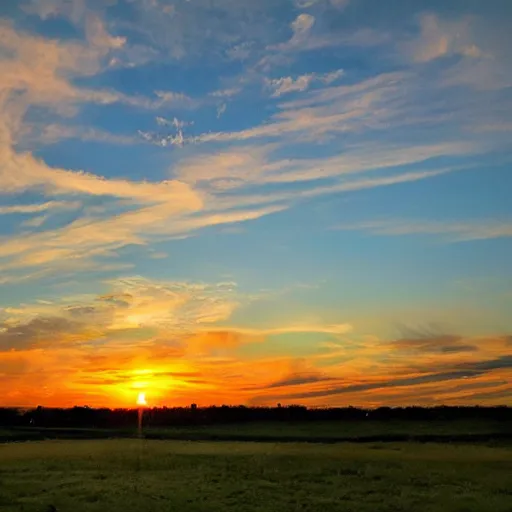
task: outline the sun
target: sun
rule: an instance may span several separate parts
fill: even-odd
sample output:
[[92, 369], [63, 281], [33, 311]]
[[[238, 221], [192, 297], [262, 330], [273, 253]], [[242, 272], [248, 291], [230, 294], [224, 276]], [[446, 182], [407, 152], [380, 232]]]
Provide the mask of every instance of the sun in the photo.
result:
[[137, 401], [137, 405], [142, 406], [146, 406], [147, 404], [146, 398], [146, 394], [145, 392], [141, 392], [138, 394]]

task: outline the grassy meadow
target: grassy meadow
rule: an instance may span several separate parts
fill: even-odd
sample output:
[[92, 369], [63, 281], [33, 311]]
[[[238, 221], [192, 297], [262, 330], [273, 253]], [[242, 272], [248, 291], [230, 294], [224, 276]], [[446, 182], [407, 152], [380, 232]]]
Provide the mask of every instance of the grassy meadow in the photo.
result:
[[196, 442], [137, 439], [114, 439], [110, 440], [58, 440], [0, 444], [0, 510], [7, 512], [82, 512], [247, 511], [353, 511], [512, 512], [512, 446], [497, 446], [425, 443], [345, 444]]

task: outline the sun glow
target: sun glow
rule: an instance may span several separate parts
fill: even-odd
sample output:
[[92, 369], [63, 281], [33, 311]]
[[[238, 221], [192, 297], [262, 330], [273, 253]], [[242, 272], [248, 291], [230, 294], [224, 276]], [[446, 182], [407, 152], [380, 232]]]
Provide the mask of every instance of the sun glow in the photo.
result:
[[140, 392], [138, 395], [137, 400], [137, 405], [142, 406], [147, 406], [146, 395], [144, 392]]

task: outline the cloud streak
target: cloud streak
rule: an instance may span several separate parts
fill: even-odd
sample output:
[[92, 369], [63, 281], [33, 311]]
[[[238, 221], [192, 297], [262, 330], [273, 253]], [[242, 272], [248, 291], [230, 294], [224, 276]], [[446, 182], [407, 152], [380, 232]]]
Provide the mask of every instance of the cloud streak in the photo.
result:
[[493, 220], [488, 222], [480, 220], [478, 221], [453, 222], [445, 221], [441, 222], [429, 221], [394, 220], [376, 220], [347, 225], [338, 226], [338, 229], [367, 231], [380, 236], [406, 236], [423, 235], [436, 236], [448, 241], [457, 242], [466, 242], [480, 240], [485, 240], [499, 238], [508, 238], [512, 236], [512, 222], [506, 220], [502, 221]]
[[338, 70], [332, 72], [318, 75], [314, 73], [305, 75], [298, 76], [297, 78], [289, 77], [285, 77], [269, 80], [266, 83], [268, 87], [274, 90], [272, 97], [279, 97], [285, 94], [307, 90], [313, 83], [318, 81], [326, 84], [330, 84], [338, 79], [342, 76], [343, 72], [342, 70]]
[[49, 201], [49, 202], [37, 204], [20, 204], [9, 206], [4, 206], [0, 207], [0, 214], [6, 215], [9, 214], [26, 214], [41, 213], [53, 210], [71, 210], [79, 208], [82, 204], [80, 202], [62, 201]]

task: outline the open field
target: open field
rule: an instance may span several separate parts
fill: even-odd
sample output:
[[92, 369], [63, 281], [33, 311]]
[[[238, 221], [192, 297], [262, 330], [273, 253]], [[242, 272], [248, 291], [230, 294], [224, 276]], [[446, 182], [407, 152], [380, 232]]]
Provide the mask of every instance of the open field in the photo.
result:
[[[294, 442], [298, 441], [319, 442], [399, 442], [403, 441], [438, 442], [484, 442], [503, 441], [512, 442], [512, 422], [485, 419], [479, 420], [469, 420], [435, 421], [347, 421], [283, 422], [223, 424], [194, 426], [146, 427], [143, 433], [147, 439], [196, 440]], [[11, 428], [0, 428], [0, 442], [53, 439], [87, 439], [133, 437], [136, 429], [48, 428], [27, 427]]]
[[54, 441], [0, 444], [0, 510], [10, 512], [77, 511], [91, 512], [236, 511], [381, 511], [512, 512], [512, 449], [506, 446], [500, 447], [403, 443], [399, 444], [341, 444], [333, 445], [157, 441], [130, 439], [87, 441]]

